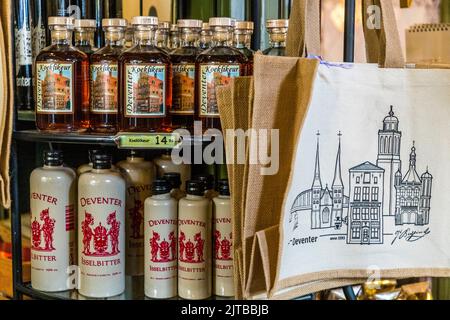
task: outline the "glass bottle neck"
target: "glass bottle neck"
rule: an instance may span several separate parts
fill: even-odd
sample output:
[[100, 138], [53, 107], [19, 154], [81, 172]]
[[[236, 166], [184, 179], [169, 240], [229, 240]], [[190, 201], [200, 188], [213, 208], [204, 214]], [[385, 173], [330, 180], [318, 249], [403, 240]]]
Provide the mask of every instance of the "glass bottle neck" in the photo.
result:
[[122, 31], [106, 31], [105, 34], [105, 42], [106, 46], [110, 46], [123, 47], [125, 43], [125, 33]]
[[71, 45], [72, 43], [72, 31], [68, 30], [52, 30], [51, 33], [51, 41], [52, 45]]
[[94, 46], [94, 30], [76, 30], [75, 33], [75, 46]]
[[234, 34], [234, 46], [239, 49], [246, 48], [250, 49], [251, 38], [251, 34], [249, 33], [240, 33], [238, 34]]
[[162, 48], [168, 48], [169, 46], [169, 32], [167, 31], [163, 31], [159, 30], [156, 34], [156, 43], [157, 47]]
[[134, 40], [136, 45], [140, 45], [153, 46], [155, 45], [155, 30], [136, 30], [134, 34]]
[[199, 38], [199, 33], [191, 30], [188, 30], [184, 31], [184, 29], [181, 35], [181, 47], [196, 47], [198, 46]]
[[232, 40], [233, 36], [231, 32], [227, 30], [216, 30], [213, 34], [212, 41], [214, 46], [231, 46], [232, 44]]
[[274, 48], [282, 48], [286, 47], [286, 45], [287, 33], [270, 33], [270, 37], [269, 35], [270, 41], [270, 46]]

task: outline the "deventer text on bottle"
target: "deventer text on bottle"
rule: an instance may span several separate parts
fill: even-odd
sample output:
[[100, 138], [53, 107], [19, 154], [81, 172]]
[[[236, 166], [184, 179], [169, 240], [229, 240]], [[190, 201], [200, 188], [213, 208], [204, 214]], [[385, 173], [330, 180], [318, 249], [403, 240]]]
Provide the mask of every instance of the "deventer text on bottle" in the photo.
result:
[[48, 21], [51, 31], [52, 45], [42, 50], [36, 59], [36, 120], [37, 128], [44, 131], [77, 132], [85, 132], [89, 127], [89, 64], [87, 55], [72, 46], [72, 33], [74, 26], [74, 19], [67, 17], [50, 17]]
[[141, 16], [132, 18], [132, 23], [134, 30], [135, 45], [130, 49], [124, 52], [119, 59], [120, 70], [119, 75], [119, 98], [121, 118], [121, 131], [128, 132], [148, 132], [169, 131], [171, 130], [162, 124], [171, 104], [171, 80], [170, 59], [169, 55], [155, 45], [155, 32], [158, 26], [158, 18]]
[[197, 116], [201, 119], [204, 131], [210, 128], [221, 129], [220, 117], [218, 107], [216, 96], [216, 87], [228, 84], [232, 78], [246, 75], [247, 58], [240, 52], [232, 47], [233, 30], [235, 22], [232, 18], [211, 18], [208, 23], [213, 32], [213, 47], [201, 53], [197, 59], [197, 83], [196, 87], [197, 95]]

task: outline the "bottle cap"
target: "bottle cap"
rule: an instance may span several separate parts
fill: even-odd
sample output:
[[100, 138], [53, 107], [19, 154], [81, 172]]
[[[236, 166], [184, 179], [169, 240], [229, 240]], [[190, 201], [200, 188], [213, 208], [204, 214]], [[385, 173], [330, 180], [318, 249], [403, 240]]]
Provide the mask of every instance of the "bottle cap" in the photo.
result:
[[200, 181], [191, 180], [186, 182], [186, 193], [190, 195], [203, 196], [204, 194], [204, 184]]
[[90, 163], [92, 163], [95, 155], [98, 154], [102, 154], [103, 152], [103, 150], [95, 149], [90, 149], [88, 152], [88, 158]]
[[220, 195], [225, 196], [230, 196], [230, 192], [229, 183], [227, 179], [223, 179], [218, 181], [218, 190]]
[[153, 194], [154, 195], [158, 195], [170, 193], [172, 187], [169, 181], [168, 181], [164, 179], [158, 179], [153, 182], [152, 190]]
[[210, 26], [209, 23], [203, 22], [202, 25], [202, 30], [204, 31], [208, 31], [210, 30]]
[[210, 27], [221, 27], [219, 26], [226, 27], [234, 27], [235, 23], [235, 20], [231, 18], [223, 17], [215, 17], [209, 19], [209, 23]]
[[172, 187], [172, 189], [179, 189], [182, 183], [181, 181], [181, 177], [180, 173], [172, 172], [167, 172], [169, 173], [165, 173], [163, 176], [164, 179], [171, 183]]
[[109, 18], [107, 19], [102, 19], [102, 26], [105, 27], [127, 27], [128, 25], [127, 21], [126, 19], [114, 18]]
[[201, 20], [189, 19], [182, 19], [178, 20], [178, 28], [202, 28], [202, 24], [203, 24]]
[[154, 26], [158, 26], [158, 19], [157, 17], [147, 16], [135, 16], [137, 17], [133, 17], [131, 23], [133, 25], [143, 25]]
[[240, 30], [254, 30], [254, 22], [250, 21], [237, 21], [235, 25], [235, 29]]
[[204, 186], [204, 191], [214, 189], [214, 176], [206, 174], [195, 175], [194, 180], [196, 180], [202, 182]]
[[266, 28], [270, 29], [271, 28], [288, 28], [289, 24], [289, 20], [285, 19], [276, 19], [272, 20], [267, 20], [266, 23]]
[[90, 19], [76, 19], [74, 22], [75, 29], [76, 28], [96, 28], [96, 20]]
[[171, 24], [169, 22], [165, 21], [161, 22], [159, 22], [158, 27], [158, 29], [169, 30], [170, 30]]
[[69, 27], [73, 27], [75, 19], [71, 17], [61, 17], [58, 16], [54, 17], [49, 17], [48, 20], [48, 24], [49, 26], [54, 25], [61, 25]]
[[105, 153], [101, 153], [103, 154], [98, 154], [94, 155], [93, 160], [93, 169], [111, 169], [112, 165], [111, 160], [112, 162], [112, 159], [110, 155]]
[[43, 157], [44, 163], [45, 165], [50, 166], [59, 166], [63, 165], [63, 152], [59, 150], [46, 150], [48, 151], [44, 151]]
[[170, 32], [178, 32], [179, 30], [179, 29], [177, 24], [171, 24], [170, 28]]

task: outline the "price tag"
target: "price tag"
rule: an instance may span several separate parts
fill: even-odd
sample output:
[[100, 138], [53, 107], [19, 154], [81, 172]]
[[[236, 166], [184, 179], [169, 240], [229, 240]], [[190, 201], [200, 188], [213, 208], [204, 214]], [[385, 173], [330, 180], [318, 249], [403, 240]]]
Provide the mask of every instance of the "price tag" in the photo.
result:
[[126, 133], [122, 134], [119, 134], [115, 139], [119, 149], [169, 149], [177, 147], [181, 143], [181, 139], [179, 135], [174, 133], [156, 133], [131, 134]]

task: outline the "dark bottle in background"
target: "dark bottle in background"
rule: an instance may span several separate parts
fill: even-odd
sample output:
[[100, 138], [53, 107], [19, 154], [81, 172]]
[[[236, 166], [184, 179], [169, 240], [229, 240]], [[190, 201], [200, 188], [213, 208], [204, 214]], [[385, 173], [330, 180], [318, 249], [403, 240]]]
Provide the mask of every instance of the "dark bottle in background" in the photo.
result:
[[270, 47], [263, 51], [263, 55], [278, 56], [285, 56], [286, 44], [287, 35], [289, 23], [289, 20], [283, 19], [279, 19], [275, 20], [268, 20], [266, 23], [267, 32], [268, 32], [270, 40]]
[[47, 15], [45, 3], [45, 0], [36, 0], [32, 2], [32, 9], [33, 14], [32, 17], [33, 28], [32, 33], [32, 38], [33, 62], [35, 57], [39, 54], [41, 50], [47, 46], [47, 37], [46, 33], [47, 29]]
[[15, 3], [15, 47], [16, 63], [15, 67], [16, 73], [16, 80], [15, 84], [16, 88], [16, 105], [19, 111], [32, 111], [34, 106], [33, 97], [33, 81], [32, 72], [33, 66], [32, 33], [31, 8], [30, 0], [17, 0]]
[[234, 35], [234, 47], [247, 57], [248, 61], [247, 70], [247, 75], [253, 75], [253, 60], [254, 52], [250, 49], [251, 43], [251, 38], [253, 33], [254, 27], [254, 23], [251, 21], [237, 21], [235, 26]]
[[101, 22], [102, 20], [105, 16], [104, 5], [104, 1], [102, 0], [93, 0], [93, 6], [94, 10], [93, 11], [94, 15], [93, 17], [96, 21], [95, 43], [95, 47], [99, 48], [104, 46], [104, 35], [102, 29]]

